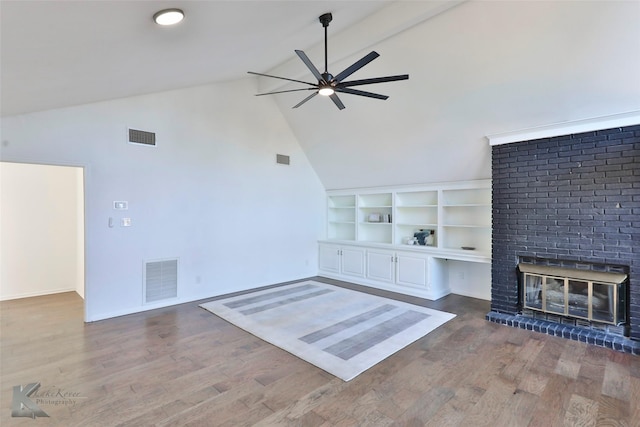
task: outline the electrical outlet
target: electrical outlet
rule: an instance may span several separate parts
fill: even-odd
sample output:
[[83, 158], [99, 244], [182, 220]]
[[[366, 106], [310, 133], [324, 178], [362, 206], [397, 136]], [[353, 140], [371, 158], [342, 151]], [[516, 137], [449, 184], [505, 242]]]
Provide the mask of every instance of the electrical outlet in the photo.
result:
[[121, 226], [124, 227], [130, 227], [132, 225], [131, 220], [131, 218], [122, 218], [121, 221]]

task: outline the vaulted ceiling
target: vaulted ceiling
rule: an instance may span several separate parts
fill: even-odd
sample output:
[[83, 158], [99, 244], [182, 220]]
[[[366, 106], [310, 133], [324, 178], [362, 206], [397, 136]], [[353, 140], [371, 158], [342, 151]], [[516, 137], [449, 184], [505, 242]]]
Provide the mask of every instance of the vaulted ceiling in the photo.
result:
[[[253, 95], [261, 91], [289, 89], [297, 86], [280, 80], [248, 76], [249, 70], [313, 82], [313, 77], [293, 51], [302, 48], [320, 69], [323, 61], [323, 31], [317, 17], [326, 12], [334, 13], [329, 29], [329, 70], [335, 74], [373, 50], [382, 56], [352, 76], [357, 79], [408, 73], [410, 80], [363, 87], [367, 90], [391, 96], [385, 101], [349, 95], [340, 96], [347, 108], [340, 111], [327, 99], [316, 97], [299, 109], [290, 108], [306, 96], [296, 92], [271, 96], [326, 188], [358, 187], [487, 178], [491, 175], [490, 152], [485, 135], [569, 121], [640, 110], [640, 56], [633, 53], [640, 51], [640, 2], [492, 1], [174, 1], [1, 1], [2, 115], [10, 115], [239, 79], [249, 79], [256, 91], [237, 94], [238, 99], [255, 102]], [[150, 19], [157, 10], [169, 7], [181, 7], [187, 18], [175, 28], [159, 28]]]
[[[70, 1], [3, 1], [1, 5], [1, 36], [2, 116], [48, 109], [243, 78], [249, 70], [265, 72], [294, 56], [294, 49], [308, 49], [322, 41], [322, 29], [317, 17], [326, 12], [333, 12], [335, 18], [331, 25], [332, 36], [392, 3], [387, 1]], [[167, 7], [178, 7], [184, 10], [187, 19], [175, 27], [167, 28], [156, 25], [152, 20], [153, 13]]]

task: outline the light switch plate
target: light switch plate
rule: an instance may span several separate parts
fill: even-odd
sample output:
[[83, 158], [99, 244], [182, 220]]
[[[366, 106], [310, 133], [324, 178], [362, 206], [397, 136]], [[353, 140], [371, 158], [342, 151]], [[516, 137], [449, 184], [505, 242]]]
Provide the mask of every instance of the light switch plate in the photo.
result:
[[113, 208], [116, 210], [127, 210], [128, 208], [128, 202], [126, 201], [114, 201], [113, 204]]
[[131, 218], [122, 218], [121, 221], [121, 226], [123, 227], [127, 227], [131, 226]]

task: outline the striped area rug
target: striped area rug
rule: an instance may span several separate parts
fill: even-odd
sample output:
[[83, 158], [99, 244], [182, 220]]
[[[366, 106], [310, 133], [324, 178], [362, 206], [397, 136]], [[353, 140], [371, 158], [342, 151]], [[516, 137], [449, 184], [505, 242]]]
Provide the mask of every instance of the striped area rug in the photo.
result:
[[346, 381], [350, 380], [374, 365], [452, 319], [456, 315], [314, 281], [306, 281], [205, 303], [200, 306], [235, 325]]

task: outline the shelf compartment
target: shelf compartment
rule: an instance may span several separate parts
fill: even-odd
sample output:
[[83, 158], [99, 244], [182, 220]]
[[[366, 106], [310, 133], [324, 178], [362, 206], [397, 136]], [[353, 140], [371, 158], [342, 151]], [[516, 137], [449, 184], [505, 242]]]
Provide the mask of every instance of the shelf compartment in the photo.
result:
[[328, 204], [329, 208], [355, 208], [356, 204], [355, 199], [356, 201], [355, 195], [345, 195], [339, 196], [336, 195], [328, 197]]
[[395, 220], [397, 223], [412, 224], [437, 224], [438, 211], [436, 207], [396, 207], [396, 216]]
[[436, 207], [438, 203], [438, 196], [437, 191], [414, 191], [412, 192], [402, 192], [396, 193], [396, 207]]
[[491, 227], [491, 211], [486, 206], [476, 205], [468, 205], [466, 206], [445, 206], [444, 209], [443, 215], [446, 219], [445, 226], [470, 226]]
[[356, 240], [355, 226], [355, 222], [329, 222], [328, 227], [328, 239], [333, 240]]
[[[406, 244], [407, 238], [413, 238], [415, 233], [422, 229], [424, 230], [433, 229], [431, 230], [437, 230], [437, 226], [436, 224], [402, 224], [396, 223], [396, 229], [395, 244]], [[437, 231], [436, 231], [434, 235], [434, 244], [426, 247], [437, 247], [438, 243], [437, 240], [438, 235]]]
[[[360, 223], [383, 224], [389, 224], [393, 222], [392, 213], [392, 208], [383, 206], [378, 206], [374, 207], [359, 208], [359, 217], [358, 219]], [[373, 215], [378, 215], [378, 217], [384, 217], [379, 221], [370, 221], [370, 217]], [[385, 221], [385, 216], [390, 221]]]
[[355, 208], [330, 208], [328, 214], [328, 222], [348, 222], [355, 223]]
[[475, 251], [484, 252], [490, 252], [491, 248], [491, 227], [465, 227], [449, 226], [444, 228], [443, 235], [439, 237], [442, 239], [442, 248], [449, 249], [462, 250], [462, 247], [474, 247]]
[[359, 206], [363, 208], [385, 208], [383, 207], [391, 208], [392, 204], [392, 193], [380, 193], [378, 194], [361, 194], [358, 199], [359, 201]]
[[392, 243], [392, 224], [388, 223], [373, 223], [361, 222], [358, 227], [358, 240], [362, 241], [380, 243]]
[[443, 196], [442, 205], [444, 206], [471, 206], [475, 205], [480, 206], [491, 206], [491, 190], [488, 188], [478, 188], [476, 189], [462, 189], [442, 190], [442, 198]]

